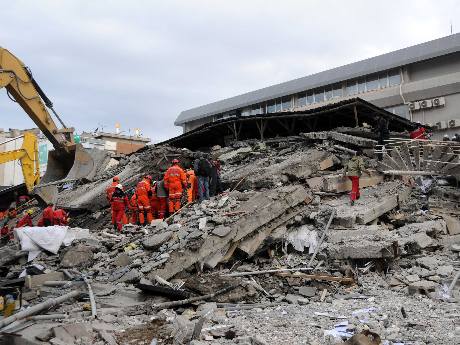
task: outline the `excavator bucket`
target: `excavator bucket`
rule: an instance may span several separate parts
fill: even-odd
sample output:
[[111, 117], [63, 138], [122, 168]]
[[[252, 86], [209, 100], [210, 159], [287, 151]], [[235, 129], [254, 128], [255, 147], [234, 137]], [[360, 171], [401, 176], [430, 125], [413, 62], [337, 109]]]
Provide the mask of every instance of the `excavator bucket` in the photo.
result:
[[74, 151], [70, 152], [54, 150], [48, 153], [48, 160], [46, 172], [42, 178], [40, 184], [35, 188], [34, 193], [37, 196], [45, 203], [56, 202], [60, 187], [66, 183], [70, 183], [82, 179], [89, 181], [93, 179], [100, 168], [104, 168], [110, 158], [107, 152], [96, 149], [85, 149], [81, 144], [77, 144]]

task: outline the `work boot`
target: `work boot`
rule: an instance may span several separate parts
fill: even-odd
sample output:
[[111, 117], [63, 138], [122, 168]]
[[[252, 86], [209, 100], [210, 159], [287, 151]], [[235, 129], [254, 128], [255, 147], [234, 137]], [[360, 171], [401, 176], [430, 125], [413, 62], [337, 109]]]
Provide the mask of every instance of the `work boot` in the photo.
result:
[[350, 203], [351, 206], [354, 206], [355, 202], [354, 200], [351, 200]]
[[113, 224], [113, 227], [116, 232], [118, 231], [118, 229], [117, 224]]

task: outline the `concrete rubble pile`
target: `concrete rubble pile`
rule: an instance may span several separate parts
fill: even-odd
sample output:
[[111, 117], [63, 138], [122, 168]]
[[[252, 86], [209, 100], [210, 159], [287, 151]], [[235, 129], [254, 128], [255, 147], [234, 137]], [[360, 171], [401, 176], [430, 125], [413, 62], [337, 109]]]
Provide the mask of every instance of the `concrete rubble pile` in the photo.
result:
[[[332, 131], [258, 141], [254, 140], [235, 142], [229, 147], [213, 147], [206, 150], [222, 163], [221, 177], [225, 192], [208, 200], [187, 204], [177, 213], [144, 227], [126, 224], [121, 233], [113, 233], [105, 192], [112, 176], [118, 175], [126, 189], [131, 189], [143, 174], [149, 173], [156, 179], [166, 170], [172, 158], [178, 158], [183, 166], [189, 166], [200, 153], [166, 146], [154, 146], [120, 160], [88, 182], [78, 181], [60, 189], [57, 203], [74, 213], [70, 231], [77, 233], [54, 254], [43, 248], [31, 262], [16, 242], [0, 247], [1, 287], [12, 289], [21, 284], [21, 310], [0, 321], [3, 343], [8, 344], [267, 344], [274, 343], [319, 344], [455, 344], [460, 338], [459, 310], [460, 234], [459, 188], [440, 181], [431, 191], [427, 210], [421, 209], [419, 185], [406, 177], [386, 176], [379, 173], [373, 140]], [[370, 174], [361, 178], [361, 196], [352, 207], [349, 203], [350, 181], [342, 175], [344, 165], [358, 148], [364, 149]]]

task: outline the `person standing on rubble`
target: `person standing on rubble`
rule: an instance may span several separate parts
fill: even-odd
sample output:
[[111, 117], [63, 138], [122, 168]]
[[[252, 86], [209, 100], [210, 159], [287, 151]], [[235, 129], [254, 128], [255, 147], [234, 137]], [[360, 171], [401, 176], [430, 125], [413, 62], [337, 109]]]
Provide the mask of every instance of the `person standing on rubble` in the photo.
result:
[[111, 198], [112, 220], [113, 225], [115, 230], [121, 232], [123, 224], [123, 220], [126, 216], [125, 211], [128, 206], [128, 199], [125, 193], [121, 184], [118, 184], [115, 189], [115, 190], [112, 194]]
[[159, 204], [159, 200], [157, 196], [157, 181], [153, 181], [151, 188], [152, 192], [152, 195], [150, 200], [151, 202], [151, 210], [153, 219], [158, 219]]
[[186, 172], [187, 180], [187, 203], [191, 203], [196, 200], [197, 190], [198, 182], [197, 184], [197, 179], [195, 173], [195, 172], [191, 166]]
[[144, 225], [146, 220], [149, 225], [153, 219], [151, 211], [151, 207], [150, 200], [152, 196], [151, 184], [152, 180], [152, 176], [146, 175], [143, 180], [138, 183], [136, 187], [136, 191], [138, 207], [139, 211], [139, 221], [141, 225]]
[[353, 157], [350, 159], [345, 167], [343, 175], [348, 177], [351, 181], [352, 185], [352, 189], [350, 195], [350, 205], [353, 206], [356, 200], [360, 198], [359, 181], [360, 177], [364, 171], [368, 174], [371, 174], [365, 167], [364, 161], [362, 157], [362, 150], [358, 149]]
[[168, 192], [165, 187], [164, 183], [164, 179], [160, 177], [160, 178], [156, 185], [156, 195], [158, 199], [158, 219], [164, 219], [168, 208]]
[[381, 115], [378, 119], [377, 125], [378, 137], [378, 144], [380, 147], [380, 151], [382, 151], [378, 153], [378, 160], [381, 161], [383, 157], [383, 152], [385, 148], [386, 139], [387, 140], [388, 140], [390, 136], [390, 134], [388, 126], [388, 121], [382, 116]]
[[187, 180], [186, 175], [183, 169], [179, 165], [179, 159], [172, 159], [172, 165], [166, 172], [164, 178], [164, 187], [168, 190], [169, 194], [169, 210], [170, 214], [171, 214], [177, 211], [181, 208], [181, 198], [183, 193], [187, 186]]
[[220, 170], [221, 169], [220, 162], [217, 160], [212, 160], [211, 163], [211, 172], [210, 177], [209, 190], [210, 196], [214, 196], [220, 193], [221, 191]]
[[129, 217], [131, 225], [132, 224], [138, 224], [138, 209], [137, 196], [135, 192], [134, 192], [131, 197], [129, 201], [129, 205], [130, 217]]
[[209, 178], [211, 174], [211, 164], [206, 157], [204, 153], [202, 153], [199, 158], [195, 160], [194, 165], [195, 174], [198, 179], [198, 193], [199, 201], [208, 200], [210, 196], [209, 191]]
[[116, 186], [121, 182], [119, 182], [120, 180], [118, 176], [114, 176], [112, 180], [112, 182], [110, 186], [106, 189], [106, 193], [107, 201], [110, 202], [112, 194], [115, 190]]

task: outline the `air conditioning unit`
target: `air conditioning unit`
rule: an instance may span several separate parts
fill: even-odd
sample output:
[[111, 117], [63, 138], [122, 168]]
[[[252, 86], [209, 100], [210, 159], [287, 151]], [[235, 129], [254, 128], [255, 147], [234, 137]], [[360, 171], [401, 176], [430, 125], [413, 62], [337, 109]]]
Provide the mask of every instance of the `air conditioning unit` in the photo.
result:
[[419, 110], [420, 108], [419, 102], [410, 102], [409, 105], [409, 109], [412, 111]]
[[445, 104], [445, 98], [443, 97], [440, 97], [432, 99], [433, 108], [434, 107], [444, 106]]
[[435, 124], [435, 125], [437, 129], [443, 129], [447, 128], [447, 122], [445, 121], [440, 121]]
[[448, 123], [449, 128], [453, 128], [460, 127], [460, 119], [451, 119], [453, 120], [449, 120]]
[[420, 109], [422, 109], [431, 108], [432, 106], [432, 101], [430, 100], [422, 100], [424, 101], [419, 101]]

